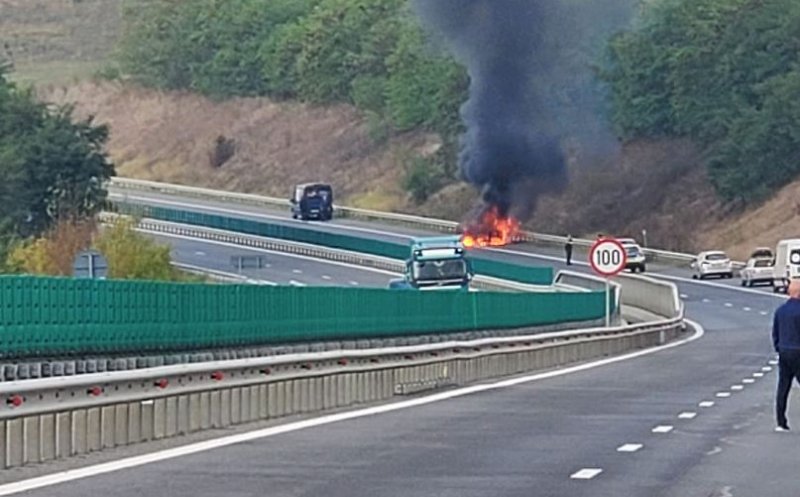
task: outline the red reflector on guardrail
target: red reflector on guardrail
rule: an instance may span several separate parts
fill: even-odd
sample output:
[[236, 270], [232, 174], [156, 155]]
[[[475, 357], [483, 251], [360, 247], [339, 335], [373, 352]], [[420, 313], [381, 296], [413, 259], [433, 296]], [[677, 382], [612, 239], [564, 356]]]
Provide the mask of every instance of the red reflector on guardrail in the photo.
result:
[[263, 368], [262, 370], [261, 368], [261, 373], [267, 375], [271, 374], [271, 369], [269, 368]]
[[103, 394], [105, 390], [101, 387], [97, 386], [94, 387], [92, 387], [87, 390], [87, 393], [92, 396], [99, 396]]
[[17, 395], [11, 395], [7, 400], [7, 404], [13, 407], [19, 407], [23, 404], [25, 400], [23, 396]]
[[338, 364], [344, 366], [348, 365], [348, 359], [344, 358], [337, 360], [337, 362]]
[[161, 379], [154, 382], [154, 386], [163, 389], [167, 387], [169, 382], [168, 381], [167, 379]]
[[211, 379], [217, 381], [222, 381], [220, 380], [224, 379], [224, 373], [220, 371], [215, 371], [217, 372], [214, 372], [210, 375]]

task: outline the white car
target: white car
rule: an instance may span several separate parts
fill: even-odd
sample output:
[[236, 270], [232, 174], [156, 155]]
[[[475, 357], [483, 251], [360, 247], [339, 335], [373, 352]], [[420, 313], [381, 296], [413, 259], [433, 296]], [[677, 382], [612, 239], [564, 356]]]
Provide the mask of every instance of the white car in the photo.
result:
[[722, 278], [733, 278], [733, 267], [732, 262], [728, 256], [722, 251], [706, 251], [700, 253], [691, 265], [693, 279], [704, 279], [710, 276], [718, 276]]
[[744, 268], [740, 270], [741, 286], [751, 287], [759, 283], [772, 284], [774, 273], [773, 266], [773, 262], [770, 258], [762, 257], [754, 257], [749, 260]]

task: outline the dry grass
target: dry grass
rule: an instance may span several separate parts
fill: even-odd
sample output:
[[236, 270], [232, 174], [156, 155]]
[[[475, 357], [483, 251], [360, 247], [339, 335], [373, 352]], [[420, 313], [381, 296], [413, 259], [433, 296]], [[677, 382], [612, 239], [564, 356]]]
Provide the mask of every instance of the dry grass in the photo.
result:
[[0, 59], [10, 60], [16, 68], [15, 80], [33, 84], [64, 84], [91, 76], [109, 56], [117, 38], [120, 25], [122, 0], [0, 0]]
[[[218, 102], [185, 92], [160, 92], [108, 83], [84, 82], [77, 85], [40, 89], [42, 99], [58, 103], [75, 103], [78, 116], [95, 115], [97, 121], [111, 126], [110, 151], [120, 175], [278, 196], [288, 196], [293, 185], [309, 181], [326, 181], [333, 184], [340, 199], [372, 207], [382, 207], [401, 210], [406, 207], [406, 196], [398, 187], [402, 170], [398, 159], [405, 155], [402, 151], [422, 149], [432, 141], [422, 134], [408, 134], [391, 140], [387, 146], [376, 146], [369, 140], [365, 118], [350, 106], [315, 107], [296, 103], [277, 103], [261, 98], [244, 98]], [[212, 167], [208, 158], [220, 134], [232, 139], [236, 144], [234, 156], [219, 168]]]
[[[436, 139], [419, 133], [393, 138], [386, 147], [372, 144], [364, 117], [350, 106], [319, 107], [254, 98], [216, 102], [186, 92], [159, 92], [109, 83], [84, 82], [77, 85], [40, 89], [42, 98], [60, 103], [76, 103], [79, 115], [95, 115], [98, 121], [111, 125], [110, 153], [124, 176], [286, 197], [295, 183], [320, 180], [334, 184], [339, 201], [364, 208], [416, 213], [461, 221], [476, 203], [477, 193], [465, 184], [450, 185], [420, 206], [412, 205], [399, 185], [408, 153], [426, 155]], [[790, 186], [761, 208], [740, 214], [725, 213], [704, 174], [700, 153], [684, 141], [633, 142], [622, 148], [618, 157], [597, 161], [574, 159], [570, 166], [571, 184], [561, 196], [543, 198], [528, 226], [538, 231], [593, 237], [598, 232], [641, 238], [641, 230], [647, 229], [649, 245], [676, 250], [693, 251], [709, 248], [725, 248], [740, 258], [755, 245], [773, 245], [779, 239], [800, 233], [800, 184]], [[236, 154], [220, 168], [211, 167], [208, 158], [221, 134], [236, 141]]]

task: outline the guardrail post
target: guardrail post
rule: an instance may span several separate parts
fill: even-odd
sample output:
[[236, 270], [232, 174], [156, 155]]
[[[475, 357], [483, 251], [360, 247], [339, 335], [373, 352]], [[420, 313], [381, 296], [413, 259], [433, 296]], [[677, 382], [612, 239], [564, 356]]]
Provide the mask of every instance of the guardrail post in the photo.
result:
[[[71, 428], [71, 419], [72, 415], [68, 412], [61, 412], [56, 414], [56, 427], [55, 444], [56, 442], [55, 458], [58, 459], [69, 457], [71, 454], [71, 441], [72, 437]], [[0, 426], [4, 427], [4, 423]]]
[[178, 397], [169, 397], [165, 399], [165, 437], [173, 437], [177, 435], [179, 430], [178, 427], [178, 418], [179, 414], [178, 401]]
[[157, 440], [164, 438], [166, 436], [167, 426], [167, 407], [165, 398], [155, 399], [153, 406], [153, 438]]
[[140, 439], [144, 441], [149, 441], [153, 439], [154, 435], [154, 407], [155, 403], [152, 399], [148, 401], [144, 401], [140, 403], [141, 408], [140, 411], [141, 428]]
[[[209, 425], [210, 428], [218, 428], [223, 427], [222, 420], [222, 415], [223, 407], [222, 392], [219, 390], [215, 390], [210, 392], [208, 401], [210, 410]], [[225, 408], [230, 409], [230, 403], [229, 399], [230, 391], [226, 389], [225, 391], [225, 395], [228, 400], [225, 404]]]
[[39, 420], [39, 416], [30, 416], [23, 419], [23, 464], [34, 462], [39, 462], [40, 454]]
[[100, 413], [101, 419], [101, 442], [100, 440], [101, 449], [110, 448], [115, 447], [115, 429], [116, 425], [115, 418], [115, 406], [103, 406]]
[[204, 430], [209, 429], [212, 425], [212, 417], [211, 396], [210, 392], [201, 392], [199, 396], [200, 429]]
[[228, 390], [229, 394], [227, 398], [228, 407], [223, 409], [223, 426], [236, 425], [241, 423], [241, 404], [242, 392], [240, 388], [233, 388]]
[[115, 407], [114, 437], [116, 445], [126, 445], [129, 443], [128, 422], [128, 405], [122, 404]]
[[56, 456], [56, 419], [55, 414], [47, 414], [39, 416], [40, 426], [40, 460], [43, 461], [53, 460]]
[[102, 447], [101, 442], [101, 432], [102, 428], [101, 419], [101, 413], [100, 408], [89, 408], [87, 412], [87, 451], [92, 452], [101, 450]]
[[22, 419], [14, 419], [6, 421], [6, 467], [17, 467], [23, 465], [24, 461], [24, 428]]
[[130, 443], [137, 443], [142, 441], [142, 421], [141, 417], [142, 411], [142, 402], [132, 402], [128, 404], [128, 438]]

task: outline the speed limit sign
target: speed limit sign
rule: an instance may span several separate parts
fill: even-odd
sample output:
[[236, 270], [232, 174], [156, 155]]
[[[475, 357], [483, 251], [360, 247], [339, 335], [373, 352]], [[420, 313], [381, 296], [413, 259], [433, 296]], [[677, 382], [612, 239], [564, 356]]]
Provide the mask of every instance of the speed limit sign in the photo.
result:
[[590, 259], [590, 264], [594, 272], [605, 277], [615, 276], [624, 270], [627, 263], [627, 254], [622, 244], [615, 239], [605, 238], [597, 241], [592, 245], [589, 255]]

